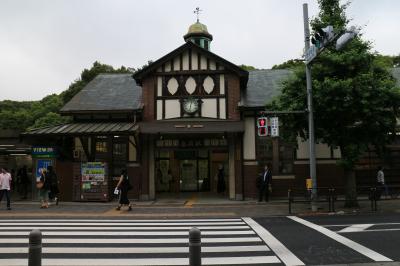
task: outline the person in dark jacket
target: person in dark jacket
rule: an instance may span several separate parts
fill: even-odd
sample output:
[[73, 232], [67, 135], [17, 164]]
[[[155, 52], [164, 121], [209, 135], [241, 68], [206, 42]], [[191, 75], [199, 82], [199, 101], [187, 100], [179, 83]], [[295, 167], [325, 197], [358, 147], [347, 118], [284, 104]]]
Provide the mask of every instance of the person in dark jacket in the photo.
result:
[[128, 211], [131, 211], [132, 209], [130, 202], [128, 198], [128, 190], [132, 189], [131, 188], [131, 186], [129, 182], [129, 177], [128, 177], [126, 169], [123, 169], [121, 172], [121, 176], [118, 183], [116, 187], [116, 190], [119, 190], [119, 204], [116, 209], [117, 210], [121, 210], [121, 208], [123, 205], [127, 205], [128, 207]]
[[225, 192], [226, 187], [225, 184], [225, 178], [224, 169], [222, 164], [220, 164], [218, 169], [217, 178], [217, 191], [218, 193], [222, 193]]
[[49, 196], [49, 200], [54, 201], [55, 201], [56, 205], [58, 205], [58, 196], [59, 192], [58, 183], [58, 178], [54, 170], [53, 166], [48, 166], [47, 169], [47, 176], [49, 180], [50, 185]]
[[264, 170], [259, 176], [257, 181], [257, 185], [259, 192], [259, 197], [258, 201], [261, 202], [263, 198], [263, 195], [265, 195], [265, 201], [269, 201], [269, 185], [271, 181], [272, 177], [272, 175], [271, 171], [268, 166], [269, 165], [265, 165]]

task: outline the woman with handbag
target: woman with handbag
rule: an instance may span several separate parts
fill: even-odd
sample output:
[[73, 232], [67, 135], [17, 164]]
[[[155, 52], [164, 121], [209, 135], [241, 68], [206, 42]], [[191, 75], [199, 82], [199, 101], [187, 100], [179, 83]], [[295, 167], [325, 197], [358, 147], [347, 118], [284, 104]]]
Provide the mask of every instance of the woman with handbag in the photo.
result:
[[41, 201], [41, 207], [39, 208], [47, 208], [49, 207], [48, 200], [48, 195], [50, 188], [50, 181], [48, 177], [47, 176], [47, 172], [45, 168], [44, 167], [41, 171], [41, 174], [39, 182], [37, 182], [36, 186], [39, 190], [39, 197]]
[[119, 204], [116, 210], [121, 210], [121, 208], [123, 205], [127, 205], [128, 207], [128, 211], [131, 211], [132, 209], [130, 202], [128, 198], [128, 189], [129, 191], [132, 187], [129, 182], [129, 176], [128, 178], [126, 169], [123, 169], [121, 172], [121, 176], [115, 190], [119, 192]]

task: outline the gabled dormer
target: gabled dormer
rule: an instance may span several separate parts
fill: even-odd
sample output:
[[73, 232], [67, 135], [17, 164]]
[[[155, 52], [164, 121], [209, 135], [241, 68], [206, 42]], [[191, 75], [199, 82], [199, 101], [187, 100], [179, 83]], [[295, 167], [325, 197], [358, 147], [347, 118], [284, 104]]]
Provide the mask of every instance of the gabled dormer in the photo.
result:
[[236, 65], [213, 53], [199, 45], [194, 40], [195, 36], [199, 37], [201, 33], [194, 34], [190, 31], [185, 37], [186, 43], [156, 61], [133, 75], [138, 85], [142, 86], [143, 90], [144, 120], [149, 121], [156, 120], [179, 119], [222, 119], [239, 120], [238, 104], [240, 101], [240, 90], [245, 89], [249, 73]]

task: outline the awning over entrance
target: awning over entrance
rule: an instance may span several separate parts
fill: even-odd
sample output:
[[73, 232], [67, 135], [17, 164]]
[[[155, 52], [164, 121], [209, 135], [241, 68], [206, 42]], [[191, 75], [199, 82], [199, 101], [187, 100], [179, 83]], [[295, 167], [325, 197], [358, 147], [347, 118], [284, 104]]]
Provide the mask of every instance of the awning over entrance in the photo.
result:
[[147, 134], [170, 133], [213, 133], [236, 132], [244, 132], [244, 123], [241, 121], [158, 121], [156, 122], [143, 122], [139, 123], [139, 132]]
[[60, 135], [107, 135], [124, 134], [128, 134], [132, 133], [136, 131], [139, 126], [135, 123], [119, 122], [121, 123], [72, 123], [55, 126], [36, 129], [26, 132], [21, 135], [27, 136]]

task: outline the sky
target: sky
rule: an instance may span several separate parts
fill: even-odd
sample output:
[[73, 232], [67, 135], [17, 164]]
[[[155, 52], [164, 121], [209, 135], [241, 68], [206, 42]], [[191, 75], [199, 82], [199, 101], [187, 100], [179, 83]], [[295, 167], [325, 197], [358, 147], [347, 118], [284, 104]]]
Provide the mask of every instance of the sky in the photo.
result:
[[[304, 37], [302, 3], [308, 3], [310, 19], [318, 14], [317, 0], [144, 0], [0, 0], [0, 100], [39, 100], [47, 95], [64, 91], [74, 80], [78, 79], [82, 70], [90, 67], [96, 61], [116, 67], [124, 66], [137, 68], [145, 64], [150, 60], [154, 61], [183, 44], [183, 35], [187, 33], [188, 27], [196, 21], [195, 8], [201, 7], [200, 22], [204, 23], [214, 38], [211, 44], [211, 51], [236, 64], [244, 64], [266, 69], [290, 59], [301, 58], [304, 45]], [[347, 11], [347, 17], [352, 19], [351, 25], [361, 26], [364, 39], [372, 41], [374, 51], [387, 55], [400, 55], [400, 35], [397, 31], [400, 21], [400, 0], [353, 0]]]

